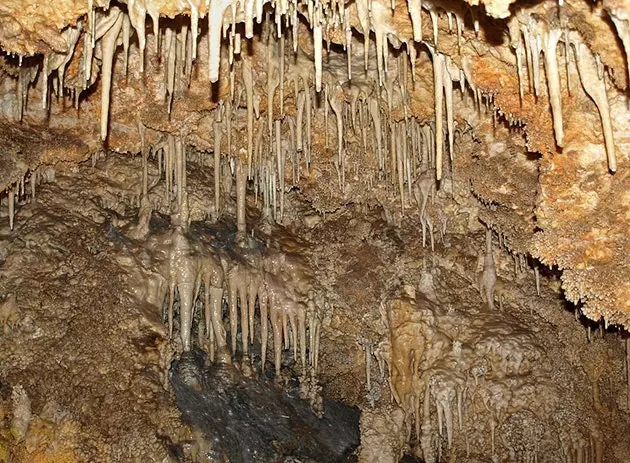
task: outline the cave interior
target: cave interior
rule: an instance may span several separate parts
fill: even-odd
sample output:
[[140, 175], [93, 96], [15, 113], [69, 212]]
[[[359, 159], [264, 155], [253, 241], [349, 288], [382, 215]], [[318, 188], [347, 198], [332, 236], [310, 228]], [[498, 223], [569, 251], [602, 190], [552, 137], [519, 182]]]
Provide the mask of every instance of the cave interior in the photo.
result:
[[630, 3], [625, 0], [48, 0], [1, 0], [0, 19], [0, 462], [397, 462], [630, 463], [630, 201]]

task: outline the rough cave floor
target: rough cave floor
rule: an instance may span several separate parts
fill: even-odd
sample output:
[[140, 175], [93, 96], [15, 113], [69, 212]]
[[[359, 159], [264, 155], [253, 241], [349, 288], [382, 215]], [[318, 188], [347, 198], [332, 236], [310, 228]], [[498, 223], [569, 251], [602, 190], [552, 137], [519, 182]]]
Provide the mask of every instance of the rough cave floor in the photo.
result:
[[[623, 461], [630, 452], [624, 351], [619, 333], [577, 320], [562, 297], [554, 271], [543, 272], [538, 297], [533, 269], [504, 252], [495, 236], [491, 242], [501, 289], [493, 310], [481, 299], [477, 276], [485, 250], [483, 226], [465, 235], [456, 231], [468, 227], [468, 215], [457, 216], [443, 235], [436, 233], [434, 251], [422, 245], [421, 223], [398, 228], [379, 209], [349, 205], [324, 216], [303, 213], [310, 208], [296, 195], [287, 195], [285, 226], [273, 225], [262, 219], [252, 194], [248, 195], [247, 221], [249, 238], [242, 247], [234, 245], [236, 199], [227, 198], [221, 226], [212, 222], [202, 200], [211, 196], [211, 168], [189, 161], [188, 189], [193, 220], [189, 233], [196, 246], [225, 251], [226, 257], [244, 265], [249, 251], [289, 269], [295, 280], [288, 280], [288, 286], [308, 281], [309, 289], [320, 295], [321, 340], [307, 348], [308, 370], [300, 360], [297, 329], [289, 321], [283, 333], [280, 384], [299, 377], [308, 386], [302, 394], [316, 411], [340, 412], [330, 399], [361, 409], [361, 449], [356, 451], [361, 461], [386, 461], [405, 451], [433, 461], [478, 461], [488, 454], [500, 461], [571, 461]], [[168, 373], [172, 361], [180, 354], [178, 296], [174, 301], [174, 337], [170, 341], [163, 313], [150, 303], [143, 285], [151, 262], [159, 259], [160, 249], [153, 238], [174, 227], [167, 215], [154, 212], [148, 225], [149, 237], [137, 237], [142, 214], [138, 196], [142, 159], [110, 154], [94, 164], [61, 170], [38, 188], [36, 200], [19, 205], [13, 232], [4, 218], [0, 230], [0, 294], [4, 294], [0, 348], [0, 461], [213, 461], [212, 425], [200, 432], [200, 415], [181, 413], [187, 406], [168, 384], [172, 372], [176, 388], [220, 387], [211, 380], [219, 367], [199, 364], [199, 353], [185, 354], [193, 367], [183, 374], [181, 362]], [[233, 337], [239, 344], [226, 371], [260, 375], [261, 321], [258, 304], [251, 353], [242, 356], [243, 323], [233, 333], [226, 301], [222, 310], [229, 348]], [[327, 462], [344, 455], [358, 436], [336, 432], [338, 448], [326, 448], [311, 429], [330, 434], [330, 427], [306, 429], [308, 451], [299, 456]], [[282, 442], [280, 427], [247, 440], [266, 462], [271, 452], [297, 445], [289, 438]], [[203, 290], [196, 301], [192, 347], [204, 347]], [[267, 377], [274, 376], [274, 341], [271, 327], [268, 331]], [[258, 394], [255, 383], [243, 389], [250, 398]], [[342, 429], [347, 412], [333, 424]], [[278, 438], [277, 447], [260, 436]], [[284, 411], [279, 399], [275, 415]], [[315, 423], [311, 414], [303, 423]]]

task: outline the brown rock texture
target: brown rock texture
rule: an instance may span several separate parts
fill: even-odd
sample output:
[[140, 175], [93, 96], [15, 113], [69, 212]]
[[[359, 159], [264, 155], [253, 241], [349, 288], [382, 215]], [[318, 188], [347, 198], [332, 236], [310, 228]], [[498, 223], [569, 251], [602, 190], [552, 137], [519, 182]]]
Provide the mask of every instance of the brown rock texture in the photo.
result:
[[[546, 454], [554, 461], [603, 461], [623, 461], [626, 404], [621, 342], [590, 338], [595, 329], [609, 337], [625, 336], [630, 320], [630, 153], [628, 85], [630, 38], [630, 6], [624, 1], [446, 1], [434, 2], [367, 0], [344, 2], [225, 0], [32, 1], [6, 0], [0, 6], [0, 214], [2, 222], [0, 300], [6, 309], [0, 377], [0, 405], [10, 407], [12, 393], [28, 418], [0, 433], [0, 462], [6, 449], [18, 461], [51, 461], [146, 458], [162, 461], [169, 447], [192, 439], [176, 415], [173, 397], [162, 388], [171, 357], [198, 346], [220, 359], [236, 358], [237, 334], [247, 359], [247, 329], [259, 328], [260, 355], [285, 372], [287, 351], [309, 359], [291, 365], [296, 376], [311, 374], [310, 400], [317, 402], [320, 382], [326, 395], [363, 408], [361, 461], [395, 461], [406, 451], [432, 461], [459, 460], [473, 448], [479, 460], [511, 461]], [[202, 261], [215, 253], [224, 279], [212, 287], [222, 294], [202, 323], [196, 314], [209, 303]], [[233, 252], [216, 251], [220, 233], [236, 224]], [[163, 326], [162, 307], [170, 307], [176, 336]], [[115, 402], [121, 411], [111, 418], [104, 410]], [[216, 232], [208, 245], [199, 229]], [[125, 422], [118, 436], [105, 431]], [[588, 334], [565, 311], [573, 310]], [[570, 406], [561, 404], [566, 385]], [[222, 318], [222, 296], [230, 314]], [[481, 230], [491, 230], [486, 245]], [[140, 448], [136, 456], [121, 449]]]

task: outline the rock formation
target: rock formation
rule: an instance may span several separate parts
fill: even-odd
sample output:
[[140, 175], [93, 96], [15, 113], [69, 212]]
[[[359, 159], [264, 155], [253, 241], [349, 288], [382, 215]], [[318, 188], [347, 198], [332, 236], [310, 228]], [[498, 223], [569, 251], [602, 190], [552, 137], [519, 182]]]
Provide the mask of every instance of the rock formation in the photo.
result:
[[323, 395], [361, 408], [359, 461], [398, 461], [406, 452], [426, 461], [625, 461], [628, 450], [630, 285], [630, 146], [628, 96], [630, 65], [630, 6], [620, 1], [392, 1], [134, 0], [51, 1], [5, 0], [0, 7], [0, 244], [0, 348], [8, 354], [0, 362], [0, 460], [31, 461], [45, 457], [87, 461], [166, 461], [169, 445], [197, 449], [181, 457], [199, 461], [200, 432], [181, 423], [168, 385], [172, 360], [200, 349], [211, 363], [229, 364], [248, 377], [300, 378], [301, 395], [322, 415]]

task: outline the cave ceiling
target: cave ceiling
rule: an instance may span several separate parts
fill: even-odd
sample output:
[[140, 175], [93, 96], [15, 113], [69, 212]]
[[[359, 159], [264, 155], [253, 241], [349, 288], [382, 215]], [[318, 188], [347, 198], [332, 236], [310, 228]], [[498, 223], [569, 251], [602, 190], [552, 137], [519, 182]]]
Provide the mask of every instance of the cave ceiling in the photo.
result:
[[349, 203], [378, 204], [395, 214], [402, 225], [413, 200], [412, 188], [426, 172], [414, 159], [428, 159], [431, 181], [456, 196], [453, 180], [456, 171], [480, 205], [479, 219], [498, 234], [515, 256], [532, 256], [539, 264], [561, 268], [565, 295], [591, 319], [627, 326], [630, 318], [630, 193], [626, 46], [630, 44], [629, 8], [623, 1], [457, 2], [359, 0], [355, 1], [198, 1], [140, 0], [124, 2], [6, 0], [0, 6], [0, 78], [2, 97], [0, 189], [10, 202], [25, 189], [25, 182], [40, 166], [83, 161], [100, 150], [140, 153], [166, 146], [173, 137], [200, 151], [220, 151], [227, 161], [242, 166], [250, 177], [269, 174], [285, 188], [297, 187], [317, 212], [327, 213]]

